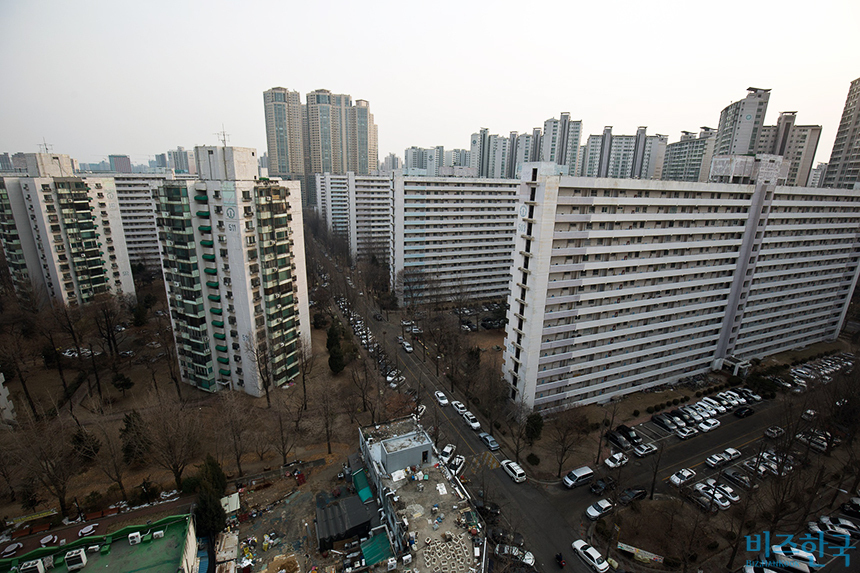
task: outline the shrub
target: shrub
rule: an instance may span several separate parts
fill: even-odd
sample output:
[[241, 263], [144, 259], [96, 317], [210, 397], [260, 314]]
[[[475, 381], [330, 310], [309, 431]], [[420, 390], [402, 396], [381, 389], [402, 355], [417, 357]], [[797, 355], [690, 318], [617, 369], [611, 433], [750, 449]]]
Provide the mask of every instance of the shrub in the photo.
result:
[[526, 459], [529, 464], [533, 466], [538, 466], [540, 462], [540, 458], [535, 454], [530, 452]]
[[680, 400], [677, 398], [676, 398], [672, 400], [672, 404], [677, 406], [678, 404], [679, 406]]
[[688, 554], [688, 562], [692, 563], [696, 562], [698, 558], [698, 554], [696, 552], [692, 552]]
[[688, 402], [690, 399], [690, 397], [686, 395], [682, 397], [682, 402]]
[[501, 425], [499, 421], [495, 421], [494, 420], [493, 425], [496, 430], [499, 430], [501, 427]]
[[101, 493], [96, 490], [92, 490], [84, 499], [84, 506], [86, 510], [90, 512], [98, 510], [103, 497]]
[[603, 421], [603, 425], [604, 427], [608, 427], [610, 425], [610, 421], [608, 419], [604, 419]]
[[600, 427], [600, 424], [596, 422], [594, 422], [590, 424], [590, 429], [593, 433], [593, 431], [597, 431]]
[[201, 481], [198, 477], [194, 476], [185, 477], [182, 481], [182, 494], [188, 494], [196, 493], [200, 490]]
[[632, 414], [634, 417], [638, 417], [640, 415], [640, 411], [637, 409], [635, 410], [634, 410]]
[[697, 391], [695, 394], [696, 398], [698, 398], [702, 397], [702, 393], [701, 391]]
[[646, 408], [646, 412], [649, 414], [653, 414], [654, 412], [654, 408], [651, 406], [650, 406]]
[[714, 551], [718, 549], [719, 547], [719, 542], [715, 541], [711, 541], [711, 542], [707, 544], [706, 548], [710, 551]]

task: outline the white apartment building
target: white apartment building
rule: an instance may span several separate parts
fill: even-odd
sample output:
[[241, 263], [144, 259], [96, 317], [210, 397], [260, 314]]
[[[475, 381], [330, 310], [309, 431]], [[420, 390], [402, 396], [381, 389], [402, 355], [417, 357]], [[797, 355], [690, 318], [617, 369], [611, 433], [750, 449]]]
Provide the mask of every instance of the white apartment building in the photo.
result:
[[70, 305], [87, 303], [100, 293], [127, 294], [134, 295], [135, 291], [126, 246], [122, 219], [113, 178], [74, 178], [72, 162], [68, 155], [45, 154], [26, 154], [28, 177], [4, 177], [0, 186], [0, 233], [12, 280], [19, 292], [32, 286], [37, 292]]
[[721, 111], [716, 137], [714, 154], [719, 155], [743, 155], [755, 152], [760, 130], [764, 121], [769, 100], [770, 90], [751, 87], [747, 88], [748, 94], [744, 99], [732, 103]]
[[510, 159], [510, 139], [506, 137], [497, 135], [490, 135], [488, 138], [488, 157], [487, 178], [508, 178], [508, 163]]
[[661, 135], [647, 136], [645, 127], [638, 127], [636, 135], [612, 135], [612, 126], [607, 126], [601, 135], [590, 135], [585, 146], [582, 164], [581, 175], [588, 177], [630, 178], [641, 179], [657, 179], [661, 178], [667, 142], [667, 136]]
[[750, 359], [837, 338], [858, 275], [860, 207], [860, 190], [831, 190], [776, 185], [784, 171], [778, 158], [768, 157], [760, 164], [755, 185], [566, 177], [557, 175], [553, 165], [529, 164], [521, 186], [503, 374], [511, 385], [511, 396], [540, 412], [598, 402], [646, 388], [675, 382], [719, 367], [728, 356]]
[[519, 184], [517, 180], [449, 177], [439, 178], [414, 177], [399, 175], [393, 179], [393, 228], [390, 261], [391, 277], [398, 300], [406, 306], [441, 300], [462, 299], [482, 300], [507, 296], [513, 255], [513, 243]]
[[772, 126], [763, 126], [760, 130], [756, 147], [756, 153], [778, 155], [790, 162], [786, 185], [807, 186], [822, 129], [820, 125], [796, 125], [796, 112], [781, 112], [776, 125]]
[[329, 231], [346, 238], [350, 247], [350, 255], [353, 260], [365, 260], [374, 256], [380, 261], [388, 261], [392, 229], [392, 179], [388, 176], [361, 176], [351, 172], [345, 175], [316, 175], [317, 191], [317, 211], [325, 222]]
[[560, 119], [551, 118], [546, 120], [544, 124], [538, 160], [567, 166], [568, 174], [577, 174], [581, 168], [578, 162], [579, 156], [579, 150], [582, 133], [582, 124], [580, 120], [571, 120], [569, 112], [560, 113]]
[[298, 352], [311, 340], [302, 217], [301, 189], [298, 181], [257, 180], [257, 158], [254, 149], [231, 147], [195, 147], [198, 180], [165, 180], [159, 189], [159, 234], [164, 256], [163, 269], [182, 380], [201, 389], [214, 392], [223, 388], [239, 389], [258, 397], [267, 393], [257, 358], [264, 357], [262, 363], [274, 386], [280, 387], [299, 376]]

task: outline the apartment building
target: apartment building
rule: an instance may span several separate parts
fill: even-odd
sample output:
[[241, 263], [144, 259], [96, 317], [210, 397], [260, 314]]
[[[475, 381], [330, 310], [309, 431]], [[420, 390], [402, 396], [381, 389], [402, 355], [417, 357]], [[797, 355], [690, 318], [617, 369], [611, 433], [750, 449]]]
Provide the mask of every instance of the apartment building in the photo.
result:
[[163, 269], [182, 381], [213, 393], [223, 388], [240, 389], [258, 398], [266, 393], [267, 385], [279, 387], [295, 379], [299, 373], [298, 353], [310, 340], [310, 332], [300, 186], [297, 181], [257, 180], [257, 158], [254, 149], [231, 147], [195, 147], [197, 180], [165, 180], [158, 190], [158, 226], [163, 255]]
[[708, 179], [711, 162], [714, 152], [716, 130], [703, 126], [697, 137], [695, 133], [687, 131], [682, 132], [680, 141], [666, 145], [662, 175], [662, 180], [706, 182]]
[[598, 402], [650, 387], [671, 383], [720, 367], [726, 357], [750, 359], [837, 338], [857, 278], [860, 243], [856, 232], [860, 219], [860, 190], [850, 191], [783, 186], [781, 158], [769, 156], [759, 163], [754, 185], [564, 177], [548, 164], [530, 164], [521, 186], [503, 372], [511, 387], [511, 397], [541, 412]]
[[442, 300], [463, 299], [482, 300], [507, 296], [513, 255], [513, 244], [519, 185], [517, 180], [461, 177], [428, 178], [399, 175], [393, 178], [393, 226], [390, 261], [392, 283], [399, 301], [406, 306]]
[[115, 184], [112, 178], [83, 178], [73, 176], [73, 162], [67, 155], [49, 154], [25, 154], [27, 177], [5, 177], [0, 180], [0, 234], [8, 266], [16, 289], [21, 295], [35, 289], [37, 295], [45, 295], [69, 305], [86, 304], [102, 293], [131, 294], [135, 292]]
[[392, 236], [392, 178], [388, 176], [363, 176], [350, 173], [343, 175], [316, 175], [316, 183], [318, 191], [317, 211], [325, 222], [329, 231], [347, 239], [350, 249], [350, 255], [353, 260], [368, 260], [374, 256], [379, 261], [388, 261]]
[[824, 187], [845, 188], [856, 187], [860, 180], [860, 77], [851, 82], [834, 142], [823, 185]]
[[607, 126], [601, 135], [590, 135], [584, 147], [580, 175], [588, 177], [631, 178], [640, 179], [660, 179], [661, 177], [668, 138], [663, 135], [647, 136], [645, 127], [638, 127], [636, 135], [612, 135], [612, 126]]
[[721, 111], [716, 137], [714, 154], [719, 155], [743, 155], [755, 152], [760, 130], [763, 124], [770, 96], [770, 90], [751, 87], [747, 89], [748, 95], [743, 99], [732, 103]]
[[789, 161], [787, 185], [808, 186], [814, 158], [818, 145], [822, 127], [818, 125], [796, 125], [796, 112], [791, 112], [781, 112], [776, 125], [772, 126], [763, 126], [760, 131], [756, 147], [756, 153], [778, 155]]

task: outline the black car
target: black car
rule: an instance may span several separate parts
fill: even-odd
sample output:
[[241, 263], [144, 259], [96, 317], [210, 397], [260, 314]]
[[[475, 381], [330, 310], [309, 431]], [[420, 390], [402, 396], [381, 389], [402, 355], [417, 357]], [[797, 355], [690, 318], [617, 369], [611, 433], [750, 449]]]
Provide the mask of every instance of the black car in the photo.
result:
[[373, 318], [378, 321], [383, 321], [384, 319], [383, 315], [379, 313], [377, 313], [373, 315]]
[[634, 446], [642, 444], [643, 442], [642, 438], [631, 428], [625, 425], [620, 425], [616, 428], [616, 432], [620, 434], [626, 438], [628, 442]]
[[681, 428], [693, 425], [693, 424], [688, 423], [686, 419], [682, 417], [680, 411], [677, 410], [664, 414], [668, 417], [675, 423], [678, 428]]
[[663, 414], [656, 414], [651, 416], [651, 421], [662, 428], [670, 432], [674, 432], [677, 428], [677, 426], [672, 419], [667, 416]]
[[501, 512], [500, 507], [496, 504], [492, 502], [486, 502], [480, 499], [475, 499], [474, 504], [476, 509], [487, 522], [493, 524], [497, 522]]
[[744, 418], [750, 416], [756, 412], [753, 409], [748, 407], [742, 407], [735, 411], [733, 414], [739, 418]]
[[860, 518], [860, 505], [854, 504], [855, 503], [846, 502], [841, 505], [840, 510], [842, 514], [848, 517], [855, 518]]
[[694, 419], [688, 413], [684, 412], [679, 409], [676, 409], [671, 412], [671, 415], [675, 417], [679, 417], [685, 422], [686, 426], [691, 426], [695, 427], [696, 424]]
[[614, 431], [608, 431], [605, 436], [608, 442], [620, 449], [626, 451], [631, 449], [631, 446], [628, 440], [622, 435]]
[[524, 539], [522, 535], [518, 533], [509, 531], [505, 529], [497, 527], [489, 528], [488, 537], [493, 543], [511, 545], [519, 547], [523, 547], [524, 543]]
[[602, 478], [595, 480], [592, 484], [590, 488], [591, 492], [597, 495], [602, 495], [606, 492], [615, 489], [616, 483], [614, 479], [608, 476]]
[[644, 499], [647, 495], [647, 490], [640, 488], [632, 488], [624, 490], [618, 499], [618, 503], [622, 505], [628, 505], [634, 501]]

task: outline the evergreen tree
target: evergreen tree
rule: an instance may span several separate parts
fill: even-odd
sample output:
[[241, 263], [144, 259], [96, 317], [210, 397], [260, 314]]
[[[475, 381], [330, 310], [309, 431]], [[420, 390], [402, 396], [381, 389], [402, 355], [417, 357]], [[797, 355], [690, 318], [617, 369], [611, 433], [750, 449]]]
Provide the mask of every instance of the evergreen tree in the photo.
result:
[[220, 465], [211, 454], [207, 454], [202, 465], [199, 468], [198, 477], [203, 487], [211, 489], [218, 498], [223, 497], [226, 492], [227, 484], [227, 478]]
[[197, 531], [204, 536], [209, 536], [213, 538], [226, 527], [226, 513], [220, 502], [220, 497], [209, 487], [204, 484], [198, 493], [196, 506], [194, 511], [195, 515]]
[[112, 379], [112, 384], [116, 389], [121, 391], [124, 397], [127, 390], [131, 389], [134, 385], [134, 383], [129, 377], [122, 373], [116, 372]]
[[344, 355], [339, 343], [329, 350], [330, 354], [328, 362], [331, 372], [336, 375], [343, 371], [345, 367]]
[[123, 416], [123, 424], [120, 430], [123, 458], [126, 464], [133, 465], [137, 465], [145, 463], [147, 455], [151, 447], [151, 441], [147, 435], [144, 421], [139, 412], [133, 410]]
[[340, 342], [340, 334], [339, 329], [337, 323], [333, 323], [329, 328], [327, 334], [327, 348], [330, 352], [334, 346], [339, 346]]

